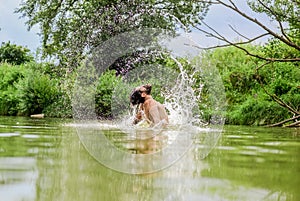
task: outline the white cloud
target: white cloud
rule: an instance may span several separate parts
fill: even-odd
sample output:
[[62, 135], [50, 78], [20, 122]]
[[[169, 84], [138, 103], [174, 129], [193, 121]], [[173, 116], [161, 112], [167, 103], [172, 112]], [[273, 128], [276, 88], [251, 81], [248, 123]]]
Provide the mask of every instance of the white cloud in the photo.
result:
[[[231, 29], [229, 25], [230, 25], [240, 33], [248, 38], [252, 38], [260, 35], [266, 32], [257, 25], [250, 21], [244, 18], [235, 12], [234, 12], [219, 5], [214, 5], [209, 11], [204, 21], [207, 24], [213, 28], [228, 39], [232, 41], [236, 41], [241, 39], [241, 37]], [[276, 27], [265, 14], [259, 14], [252, 11], [247, 4], [245, 0], [244, 1], [238, 0], [234, 1], [240, 10], [245, 13], [252, 17], [257, 19], [264, 24], [274, 30], [278, 29]], [[191, 34], [195, 42], [197, 42], [201, 47], [205, 47], [220, 44], [220, 41], [207, 37], [202, 33], [196, 30]], [[263, 38], [257, 42], [266, 42], [267, 38]], [[209, 30], [203, 26], [200, 27], [204, 29]]]
[[34, 51], [40, 46], [40, 39], [38, 35], [37, 36], [38, 30], [39, 32], [38, 27], [33, 27], [32, 30], [28, 31], [26, 26], [25, 23], [26, 20], [24, 18], [20, 18], [21, 14], [19, 13], [15, 13], [16, 8], [18, 7], [21, 2], [21, 0], [0, 0], [0, 42], [6, 42], [10, 41], [12, 43], [19, 45], [25, 46]]

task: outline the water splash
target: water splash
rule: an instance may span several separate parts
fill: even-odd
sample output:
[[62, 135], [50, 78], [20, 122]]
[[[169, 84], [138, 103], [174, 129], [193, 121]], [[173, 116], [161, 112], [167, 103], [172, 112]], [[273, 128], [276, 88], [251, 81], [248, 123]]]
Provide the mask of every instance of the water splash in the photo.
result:
[[[203, 145], [201, 158], [205, 157], [215, 145], [219, 138], [221, 129], [213, 126], [218, 125], [222, 125], [223, 121], [219, 121], [221, 116], [219, 110], [224, 102], [217, 93], [224, 94], [223, 88], [219, 86], [220, 82], [209, 82], [212, 80], [210, 76], [214, 76], [213, 81], [218, 75], [218, 73], [211, 73], [212, 66], [199, 65], [199, 62], [194, 63], [195, 72], [203, 74], [203, 78], [209, 78], [211, 79], [203, 79], [203, 84], [201, 83], [197, 86], [193, 74], [187, 73], [181, 64], [176, 59], [171, 50], [169, 52], [179, 69], [179, 71], [166, 67], [162, 65], [152, 64], [140, 67], [131, 71], [115, 89], [112, 98], [112, 110], [113, 114], [116, 119], [115, 123], [118, 129], [122, 131], [123, 135], [127, 135], [135, 137], [137, 132], [149, 130], [148, 128], [137, 128], [132, 125], [135, 109], [130, 108], [129, 99], [129, 95], [132, 89], [142, 84], [148, 83], [152, 84], [153, 89], [161, 89], [161, 91], [151, 91], [164, 98], [163, 102], [169, 113], [171, 126], [166, 130], [160, 127], [150, 128], [150, 130], [155, 135], [163, 133], [168, 136], [168, 142], [166, 146], [158, 152], [153, 152], [150, 154], [133, 154], [117, 149], [111, 141], [109, 141], [100, 125], [95, 127], [76, 127], [78, 135], [82, 143], [90, 154], [98, 161], [102, 164], [117, 171], [135, 174], [140, 174], [154, 172], [170, 166], [182, 157], [189, 149], [193, 143], [194, 136], [201, 134], [198, 138]], [[129, 53], [143, 49], [153, 49], [155, 46], [150, 39], [157, 38], [157, 33], [161, 34], [158, 38], [166, 41], [169, 36], [160, 30], [147, 29], [121, 34], [103, 43], [103, 45], [96, 49], [90, 62], [86, 62], [87, 65], [80, 71], [77, 79], [72, 103], [74, 112], [74, 118], [78, 124], [87, 124], [91, 122], [94, 124], [102, 124], [97, 121], [94, 109], [95, 85], [98, 76], [103, 72], [118, 58]], [[208, 91], [210, 94], [212, 110], [216, 110], [216, 115], [213, 114], [208, 129], [203, 129], [204, 125], [201, 111], [199, 108], [199, 103], [203, 86], [208, 83]], [[178, 42], [177, 47], [181, 48], [184, 44]], [[168, 48], [168, 43], [164, 43], [167, 50]], [[161, 46], [157, 50], [162, 50]], [[222, 104], [218, 104], [221, 100]]]
[[196, 88], [192, 88], [195, 86], [195, 80], [193, 79], [193, 75], [189, 75], [184, 69], [181, 63], [173, 57], [170, 57], [175, 61], [178, 66], [180, 70], [179, 74], [177, 78], [176, 83], [171, 90], [167, 91], [163, 91], [162, 93], [166, 98], [164, 105], [168, 109], [169, 113], [170, 122], [175, 125], [191, 125], [189, 126], [195, 125], [199, 126], [203, 123], [203, 119], [201, 117], [201, 112], [198, 105], [201, 99], [201, 95], [203, 84]]

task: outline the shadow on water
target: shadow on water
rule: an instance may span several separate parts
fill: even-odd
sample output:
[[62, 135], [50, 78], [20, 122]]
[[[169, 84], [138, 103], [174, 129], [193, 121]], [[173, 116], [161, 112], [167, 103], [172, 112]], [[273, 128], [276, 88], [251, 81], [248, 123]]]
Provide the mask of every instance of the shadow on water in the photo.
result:
[[101, 165], [88, 153], [79, 140], [74, 127], [68, 126], [68, 122], [57, 119], [41, 119], [37, 120], [25, 118], [5, 117], [0, 117], [0, 201], [34, 200], [38, 201], [59, 200], [63, 201], [100, 200], [120, 200], [124, 201], [143, 200], [186, 200], [190, 201], [211, 200], [300, 200], [299, 190], [300, 182], [299, 174], [300, 168], [300, 129], [267, 128], [232, 126], [225, 126], [223, 136], [218, 145], [209, 156], [202, 160], [200, 152], [202, 144], [196, 143], [184, 157], [169, 168], [152, 174], [132, 175], [117, 172]]

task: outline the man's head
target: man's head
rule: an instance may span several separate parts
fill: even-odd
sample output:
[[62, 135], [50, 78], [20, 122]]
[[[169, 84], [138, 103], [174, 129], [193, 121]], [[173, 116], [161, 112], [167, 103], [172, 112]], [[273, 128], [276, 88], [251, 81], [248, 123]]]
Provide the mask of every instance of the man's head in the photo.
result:
[[150, 95], [151, 93], [151, 88], [152, 88], [150, 84], [145, 84], [147, 85], [143, 85], [135, 88], [132, 92], [130, 96], [130, 101], [132, 105], [138, 105], [136, 104], [144, 103], [146, 95]]
[[147, 85], [143, 85], [139, 87], [139, 90], [142, 94], [143, 92], [146, 93], [148, 95], [152, 94], [151, 93], [152, 86], [149, 84], [145, 84]]

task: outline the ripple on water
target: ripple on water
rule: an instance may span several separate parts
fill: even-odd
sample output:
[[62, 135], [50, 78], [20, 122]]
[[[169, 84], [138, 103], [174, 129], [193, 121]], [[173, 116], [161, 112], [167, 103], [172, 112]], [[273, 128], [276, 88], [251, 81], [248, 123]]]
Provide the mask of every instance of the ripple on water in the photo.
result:
[[29, 126], [19, 125], [17, 126], [9, 126], [12, 128], [29, 129], [56, 129], [56, 127], [42, 126]]
[[20, 136], [20, 133], [0, 133], [0, 137], [11, 137]]
[[39, 135], [29, 134], [23, 134], [21, 137], [29, 139], [33, 139], [40, 138], [40, 136]]
[[264, 153], [279, 154], [285, 154], [286, 152], [282, 150], [278, 149], [265, 148], [258, 146], [245, 146], [243, 147], [249, 150], [252, 150], [260, 153]]
[[105, 129], [115, 129], [119, 127], [115, 124], [114, 124], [111, 122], [106, 123], [102, 122], [84, 122], [82, 123], [67, 123], [63, 125], [66, 127], [83, 128], [87, 128], [103, 130], [103, 129], [107, 130]]
[[249, 139], [256, 138], [256, 136], [252, 135], [226, 135], [227, 138], [236, 139], [245, 139], [245, 138]]
[[299, 144], [300, 142], [296, 141], [270, 141], [266, 142], [263, 142], [259, 144], [272, 147], [275, 146], [287, 147], [290, 146], [299, 146]]

